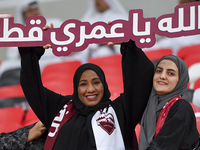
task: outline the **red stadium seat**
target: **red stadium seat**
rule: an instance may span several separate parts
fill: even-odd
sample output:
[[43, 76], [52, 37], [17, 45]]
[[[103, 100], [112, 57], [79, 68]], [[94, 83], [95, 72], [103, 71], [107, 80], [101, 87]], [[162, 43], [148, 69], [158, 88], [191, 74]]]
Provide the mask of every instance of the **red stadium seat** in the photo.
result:
[[138, 125], [135, 127], [135, 129], [137, 140], [138, 142], [139, 140], [140, 128], [140, 124], [136, 124]]
[[199, 134], [200, 132], [200, 109], [195, 106], [191, 101], [190, 103], [191, 105], [195, 114], [196, 118], [197, 130], [198, 128]]
[[195, 106], [191, 101], [190, 104], [192, 106], [194, 113], [199, 112], [200, 112], [200, 109]]
[[24, 121], [22, 123], [22, 127], [30, 125], [39, 121], [38, 117], [36, 115], [33, 111], [32, 109], [29, 109], [26, 114]]
[[193, 89], [195, 90], [199, 88], [200, 88], [200, 78], [196, 80], [194, 84], [194, 88]]
[[196, 80], [200, 78], [200, 62], [198, 63], [196, 63], [190, 66], [188, 69], [190, 80], [190, 85], [189, 89], [194, 89], [194, 84], [196, 81]]
[[198, 54], [200, 53], [200, 44], [195, 45], [187, 46], [180, 48], [180, 49], [177, 54], [177, 56], [184, 60], [187, 58], [185, 57], [191, 56], [189, 55], [193, 54], [191, 55]]
[[[185, 58], [184, 60], [188, 67], [188, 68], [192, 65], [196, 63], [200, 63], [200, 53], [196, 53], [198, 54], [192, 54], [186, 57]], [[199, 49], [199, 51], [200, 51], [200, 50]]]
[[163, 56], [168, 55], [172, 55], [173, 54], [172, 50], [167, 48], [166, 49], [162, 48], [164, 49], [157, 49], [148, 51], [144, 51], [148, 58], [152, 61], [156, 61], [163, 57]]
[[73, 93], [73, 76], [76, 70], [81, 64], [81, 62], [79, 61], [65, 61], [67, 62], [56, 63], [48, 65], [44, 68], [41, 75], [43, 83], [44, 86], [53, 91], [64, 95], [68, 95]]
[[7, 86], [4, 86], [0, 87], [0, 99], [9, 98], [21, 97], [25, 97], [23, 91], [21, 87], [21, 85], [11, 85]]
[[89, 60], [88, 62], [91, 63], [98, 65], [100, 67], [101, 67], [105, 74], [109, 89], [111, 93], [111, 100], [113, 100], [120, 95], [123, 91], [123, 83], [122, 74], [121, 59], [121, 55], [117, 54], [115, 55], [104, 57], [94, 58]]
[[23, 119], [24, 112], [22, 108], [20, 107], [9, 107], [5, 108], [0, 108], [0, 133], [5, 132], [10, 132], [16, 130], [21, 127], [21, 123]]

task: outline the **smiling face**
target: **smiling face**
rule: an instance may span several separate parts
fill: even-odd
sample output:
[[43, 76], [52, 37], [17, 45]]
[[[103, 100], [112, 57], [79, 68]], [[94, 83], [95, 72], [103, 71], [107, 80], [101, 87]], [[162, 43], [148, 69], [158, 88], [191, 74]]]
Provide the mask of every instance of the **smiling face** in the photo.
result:
[[87, 106], [90, 107], [97, 105], [101, 100], [103, 96], [104, 92], [104, 89], [103, 84], [96, 72], [92, 70], [88, 69], [83, 72], [80, 78], [78, 86], [78, 96], [81, 102]]
[[153, 84], [154, 88], [158, 95], [164, 95], [171, 92], [176, 86], [179, 80], [179, 73], [178, 69], [176, 65], [172, 60], [168, 59], [163, 59], [158, 65], [155, 72], [153, 80]]

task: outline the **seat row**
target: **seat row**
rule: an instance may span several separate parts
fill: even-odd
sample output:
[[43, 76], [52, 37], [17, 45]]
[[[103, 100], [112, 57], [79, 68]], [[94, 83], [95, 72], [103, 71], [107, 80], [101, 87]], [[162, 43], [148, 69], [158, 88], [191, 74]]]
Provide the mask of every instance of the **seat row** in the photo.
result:
[[[73, 90], [73, 76], [77, 68], [81, 65], [81, 61], [68, 61], [64, 62], [59, 62], [47, 65], [42, 71], [41, 75], [44, 86], [56, 92], [64, 95], [68, 95], [73, 93], [72, 88]], [[111, 95], [111, 100], [115, 99], [119, 94], [123, 92], [122, 70], [121, 65], [121, 55], [117, 54], [101, 58], [91, 59], [87, 62], [96, 64], [100, 66], [104, 71]], [[0, 106], [1, 110], [8, 108], [12, 108], [15, 110], [19, 110], [19, 108], [9, 104], [17, 99], [18, 99], [18, 102], [24, 101], [25, 97], [22, 90], [20, 84], [16, 84], [12, 85], [4, 86], [0, 87]], [[200, 49], [200, 45], [196, 45], [196, 49], [194, 47], [189, 51], [189, 47], [183, 49], [179, 51], [178, 56], [184, 60], [188, 66], [189, 70], [196, 64], [200, 63], [200, 59], [196, 59], [192, 58], [192, 55], [197, 58], [200, 56], [200, 51], [196, 50], [197, 49]], [[162, 56], [167, 55], [172, 55], [172, 49], [161, 49], [159, 50], [154, 50], [145, 52], [148, 58], [153, 62], [158, 61]], [[16, 116], [24, 116], [18, 118], [18, 122], [16, 127], [18, 127], [30, 124], [37, 120], [36, 116], [32, 117], [32, 118], [28, 116], [28, 111], [20, 110], [19, 112], [13, 114], [19, 114]], [[188, 89], [193, 90], [200, 87], [200, 79], [196, 79], [199, 75], [198, 76], [198, 72], [195, 79], [193, 82], [190, 82]], [[5, 124], [4, 126], [8, 127], [6, 124], [7, 121], [2, 120]], [[3, 131], [0, 126], [0, 132]], [[4, 113], [0, 111], [0, 115]], [[6, 117], [11, 119], [11, 116]], [[7, 102], [6, 106], [4, 102]], [[0, 117], [0, 120], [4, 118]], [[190, 62], [191, 63], [187, 63], [187, 61]], [[5, 132], [9, 130], [4, 130]], [[195, 49], [193, 52], [192, 49]], [[13, 130], [14, 128], [10, 129]]]

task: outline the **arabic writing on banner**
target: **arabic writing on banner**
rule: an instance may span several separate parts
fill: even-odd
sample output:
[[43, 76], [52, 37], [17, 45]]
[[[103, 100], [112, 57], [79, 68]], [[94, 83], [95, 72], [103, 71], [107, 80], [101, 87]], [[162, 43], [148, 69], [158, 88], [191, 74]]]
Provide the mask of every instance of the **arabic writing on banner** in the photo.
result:
[[84, 50], [89, 44], [94, 43], [120, 42], [124, 42], [130, 39], [134, 40], [137, 46], [141, 48], [147, 48], [151, 47], [155, 44], [156, 40], [155, 35], [165, 36], [170, 38], [184, 36], [195, 35], [200, 33], [200, 2], [195, 2], [177, 5], [173, 14], [166, 14], [161, 16], [157, 18], [143, 18], [143, 9], [129, 10], [129, 20], [116, 20], [109, 24], [102, 22], [98, 22], [91, 24], [88, 22], [82, 22], [78, 20], [72, 19], [66, 21], [58, 28], [51, 28], [47, 30], [42, 29], [46, 24], [46, 19], [42, 16], [33, 16], [29, 17], [26, 21], [26, 26], [18, 23], [14, 23], [14, 19], [13, 15], [7, 14], [0, 15], [0, 47], [11, 47], [15, 46], [19, 47], [24, 46], [43, 46], [49, 43], [52, 47], [54, 55], [59, 56], [66, 56], [72, 53]]

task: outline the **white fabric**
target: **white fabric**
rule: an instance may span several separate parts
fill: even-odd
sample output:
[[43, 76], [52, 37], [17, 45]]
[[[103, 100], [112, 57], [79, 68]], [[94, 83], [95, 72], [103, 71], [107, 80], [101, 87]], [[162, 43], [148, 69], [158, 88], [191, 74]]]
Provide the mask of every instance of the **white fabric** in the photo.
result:
[[[109, 106], [108, 111], [106, 107], [105, 109], [101, 111], [97, 111], [95, 115], [93, 117], [91, 121], [94, 135], [96, 144], [97, 150], [125, 150], [125, 148], [121, 132], [116, 114], [113, 108]], [[114, 130], [108, 134], [106, 131], [100, 124], [104, 124], [105, 126], [109, 127], [110, 130], [112, 124], [114, 126]], [[110, 125], [106, 123], [111, 123], [111, 125]]]
[[[200, 109], [200, 88], [199, 88], [195, 90], [193, 94], [193, 100], [192, 101], [195, 106]], [[200, 117], [199, 115], [198, 117]]]
[[[95, 0], [88, 0], [88, 8], [85, 14], [82, 18], [81, 21], [90, 22], [91, 24], [95, 22], [104, 21], [102, 22], [108, 23], [109, 21], [120, 20], [118, 19], [128, 20], [128, 13], [122, 6], [119, 2], [118, 0], [105, 0], [105, 2], [109, 5], [109, 9], [101, 13], [96, 10], [95, 4]], [[111, 55], [114, 53], [120, 53], [120, 46], [118, 45], [113, 46], [113, 49], [109, 48], [107, 45], [101, 46], [100, 46], [97, 44], [90, 44], [85, 50], [78, 53], [81, 57], [83, 63], [87, 62], [89, 58], [93, 58], [106, 56]]]
[[189, 88], [192, 89], [193, 89], [195, 81], [199, 78], [200, 78], [200, 63], [196, 63], [192, 65], [191, 65], [188, 70], [189, 72], [190, 80], [190, 84]]
[[173, 52], [174, 55], [178, 55], [177, 54], [180, 48], [185, 47], [183, 46], [188, 46], [196, 44], [200, 44], [200, 34], [196, 35], [188, 36], [184, 36], [175, 38], [169, 38], [165, 37], [157, 41], [153, 47], [149, 48], [144, 48], [143, 51], [149, 51], [162, 48], [171, 48]]
[[[39, 2], [36, 0], [24, 0], [23, 2], [18, 5], [16, 9], [16, 13], [15, 22], [23, 24], [25, 24], [25, 19], [24, 21], [23, 14], [24, 10], [28, 8], [30, 6], [28, 5], [34, 2], [37, 2], [37, 5], [34, 5], [34, 7], [39, 7], [38, 4]], [[17, 59], [19, 56], [18, 51], [16, 47], [8, 47], [7, 52], [7, 58], [10, 59]], [[51, 23], [53, 23], [55, 28], [59, 28], [60, 26], [63, 22], [61, 19], [57, 18], [46, 18], [46, 22], [47, 22], [46, 24], [50, 26]], [[42, 58], [43, 59], [48, 58], [53, 56], [54, 57], [55, 57], [53, 53], [52, 54], [52, 49], [50, 49], [46, 51]]]
[[[0, 69], [0, 74], [7, 70], [12, 69], [16, 67], [20, 67], [20, 65], [18, 62], [20, 61], [19, 56], [18, 48], [16, 47], [8, 47], [6, 53], [8, 60], [2, 63], [2, 69]], [[72, 55], [68, 57], [56, 57], [53, 53], [51, 48], [50, 48], [46, 50], [43, 56], [41, 57], [40, 62], [40, 69], [42, 70], [46, 65], [57, 62], [65, 61], [80, 60], [80, 58], [76, 55]], [[15, 22], [23, 24], [25, 24], [25, 20], [23, 18], [23, 11], [28, 8], [30, 3], [37, 2], [38, 5], [39, 2], [35, 0], [25, 0], [21, 3], [20, 3], [16, 9], [16, 13]], [[51, 23], [53, 23], [55, 28], [59, 28], [63, 22], [61, 19], [57, 18], [45, 18], [47, 23], [46, 24], [50, 26]], [[36, 5], [34, 5], [34, 7], [38, 7], [40, 6]], [[17, 63], [14, 63], [15, 62]]]
[[[20, 56], [18, 51], [18, 47], [8, 47], [6, 51], [6, 55], [8, 59], [2, 64], [3, 66], [3, 70], [0, 70], [0, 74], [2, 73], [1, 71], [5, 71], [5, 68], [7, 68], [6, 70], [13, 68], [13, 67], [17, 65], [15, 64], [10, 64], [15, 62], [12, 61], [17, 61], [16, 63], [20, 60]], [[63, 60], [63, 58], [61, 57], [56, 57], [53, 53], [51, 48], [47, 49], [46, 48], [44, 55], [42, 56], [40, 60], [40, 64], [41, 70], [47, 65], [55, 62], [59, 62]], [[50, 25], [50, 23], [53, 23], [55, 28], [61, 27], [59, 26], [63, 23], [62, 22], [60, 19], [54, 18], [46, 18], [47, 24], [48, 25]], [[19, 68], [21, 66], [20, 64]]]
[[128, 14], [127, 12], [122, 6], [119, 2], [118, 0], [103, 0], [109, 5], [109, 9], [104, 12], [101, 13], [96, 10], [95, 5], [95, 0], [88, 0], [88, 7], [87, 11], [84, 16], [83, 16], [81, 20], [84, 21], [86, 21], [92, 23], [99, 21], [102, 21], [108, 23], [110, 21], [116, 20], [119, 19], [123, 19], [127, 20], [128, 18]]
[[[80, 56], [75, 54], [65, 57], [56, 57], [53, 53], [51, 48], [49, 48], [49, 49], [45, 51], [45, 53], [40, 60], [41, 63], [41, 67], [46, 67], [44, 66], [48, 64], [49, 63], [57, 62], [60, 61], [58, 60], [63, 61], [80, 60]], [[28, 7], [30, 3], [35, 2], [40, 3], [36, 0], [25, 0], [21, 3], [20, 3], [16, 9], [16, 14], [15, 22], [17, 22], [23, 24], [25, 23], [25, 20], [23, 19], [22, 12]], [[19, 59], [19, 56], [18, 51], [16, 47], [8, 47], [7, 50], [6, 54], [8, 59]], [[54, 28], [59, 28], [63, 22], [61, 19], [57, 18], [47, 18], [44, 16], [46, 20], [46, 23], [49, 27], [52, 22], [54, 26]], [[35, 5], [34, 7], [40, 7], [36, 5]]]
[[[23, 14], [23, 12], [30, 6], [28, 5], [34, 2], [36, 2], [36, 0], [24, 0], [23, 2], [19, 3], [19, 4], [16, 8], [16, 12], [15, 17], [16, 15], [15, 20], [15, 22], [23, 24], [25, 24], [25, 21], [22, 14]], [[35, 7], [37, 7], [36, 5]]]

